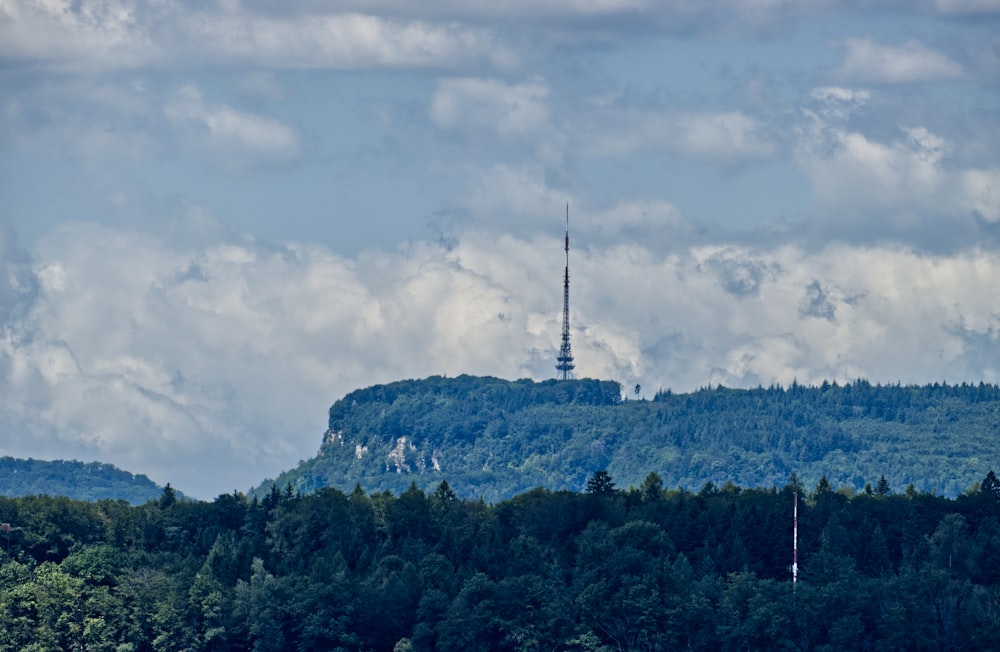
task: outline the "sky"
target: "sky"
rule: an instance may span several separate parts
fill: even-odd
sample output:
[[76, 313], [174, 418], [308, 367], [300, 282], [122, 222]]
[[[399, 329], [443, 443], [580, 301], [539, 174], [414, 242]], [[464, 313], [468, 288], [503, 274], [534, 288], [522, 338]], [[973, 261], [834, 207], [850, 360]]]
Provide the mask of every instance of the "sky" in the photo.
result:
[[879, 383], [1000, 383], [1000, 0], [429, 0], [417, 3], [398, 0], [0, 0], [0, 455], [107, 462], [201, 498], [247, 489], [317, 454], [331, 403], [354, 389], [409, 378], [466, 374], [553, 379], [562, 321], [563, 229], [570, 213], [571, 337], [577, 376], [611, 379], [649, 399], [658, 391], [867, 379]]

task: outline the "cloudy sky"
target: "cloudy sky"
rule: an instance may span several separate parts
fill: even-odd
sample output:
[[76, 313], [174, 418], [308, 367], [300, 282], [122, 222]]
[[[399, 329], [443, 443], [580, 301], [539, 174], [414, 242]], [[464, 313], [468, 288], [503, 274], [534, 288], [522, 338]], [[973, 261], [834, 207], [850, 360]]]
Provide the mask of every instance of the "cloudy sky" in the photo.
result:
[[0, 0], [0, 455], [106, 461], [203, 498], [250, 487], [317, 452], [331, 402], [353, 389], [398, 379], [464, 373], [540, 379], [553, 377], [561, 323], [564, 216], [571, 207], [572, 346], [580, 376], [616, 379], [650, 397], [657, 390], [867, 378], [874, 382], [1000, 381], [1000, 0], [429, 0], [417, 3], [398, 0]]

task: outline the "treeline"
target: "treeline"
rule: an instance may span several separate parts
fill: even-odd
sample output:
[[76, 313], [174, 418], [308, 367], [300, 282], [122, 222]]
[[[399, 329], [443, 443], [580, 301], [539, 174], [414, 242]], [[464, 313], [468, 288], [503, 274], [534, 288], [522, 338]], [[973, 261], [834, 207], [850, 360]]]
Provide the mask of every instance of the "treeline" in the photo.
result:
[[662, 475], [666, 486], [695, 489], [707, 483], [732, 481], [744, 487], [780, 486], [794, 470], [811, 487], [824, 474], [834, 486], [862, 489], [867, 479], [884, 475], [921, 491], [956, 497], [981, 479], [1000, 456], [1000, 387], [988, 384], [875, 385], [863, 380], [845, 384], [737, 389], [718, 387], [682, 394], [661, 390], [653, 400], [624, 400], [620, 384], [611, 381], [583, 380], [533, 382], [464, 376], [402, 381], [351, 392], [330, 407], [328, 429], [317, 456], [265, 483], [254, 492], [263, 497], [272, 482], [304, 494], [326, 486], [348, 491], [358, 483], [370, 490], [403, 492], [412, 481], [427, 491], [446, 478], [459, 497], [498, 502], [537, 487], [581, 491], [591, 469], [607, 469], [625, 485], [638, 485], [650, 470]]
[[145, 475], [133, 474], [106, 463], [57, 460], [49, 461], [30, 459], [21, 459], [5, 456], [0, 458], [0, 496], [16, 497], [41, 494], [62, 496], [89, 501], [105, 499], [124, 499], [132, 504], [138, 505], [156, 498], [163, 489]]
[[[706, 485], [697, 493], [664, 488], [662, 477], [650, 473], [639, 486], [621, 492], [608, 472], [596, 472], [581, 493], [536, 489], [495, 505], [458, 498], [445, 481], [428, 493], [414, 486], [398, 494], [326, 489], [305, 496], [273, 487], [261, 501], [233, 493], [209, 502], [180, 502], [169, 485], [158, 500], [134, 508], [123, 501], [76, 502], [64, 498], [32, 497], [0, 500], [0, 649], [25, 650], [515, 650], [993, 650], [1000, 637], [1000, 483], [992, 471], [971, 491], [952, 500], [909, 488], [897, 492], [884, 477], [859, 492], [834, 490], [825, 478], [807, 490], [794, 477], [781, 489], [742, 489], [732, 484]], [[799, 582], [791, 583], [793, 497], [799, 494]]]

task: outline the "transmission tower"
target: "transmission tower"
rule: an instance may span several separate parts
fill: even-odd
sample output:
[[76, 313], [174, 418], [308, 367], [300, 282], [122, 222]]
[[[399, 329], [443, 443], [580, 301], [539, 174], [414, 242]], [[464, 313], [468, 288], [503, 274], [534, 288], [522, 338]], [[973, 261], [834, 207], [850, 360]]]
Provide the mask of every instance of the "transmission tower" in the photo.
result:
[[565, 250], [566, 262], [564, 273], [564, 297], [562, 330], [560, 351], [557, 360], [556, 368], [559, 373], [559, 377], [563, 380], [570, 378], [570, 374], [574, 368], [570, 342], [569, 309], [569, 228], [568, 223], [569, 215], [567, 202], [566, 213]]

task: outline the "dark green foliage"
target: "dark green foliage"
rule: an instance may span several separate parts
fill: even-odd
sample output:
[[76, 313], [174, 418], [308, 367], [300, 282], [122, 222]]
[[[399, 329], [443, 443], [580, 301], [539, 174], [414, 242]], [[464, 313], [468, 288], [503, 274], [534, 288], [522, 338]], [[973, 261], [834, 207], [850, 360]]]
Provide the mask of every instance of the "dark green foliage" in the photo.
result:
[[158, 502], [160, 509], [166, 509], [174, 505], [177, 501], [176, 491], [171, 487], [170, 483], [167, 483], [162, 492]]
[[[1000, 634], [1000, 483], [984, 461], [997, 459], [996, 418], [1000, 395], [994, 386], [873, 387], [869, 384], [741, 391], [718, 388], [689, 395], [661, 394], [654, 401], [621, 401], [618, 385], [586, 381], [536, 383], [464, 378], [403, 382], [356, 392], [332, 407], [330, 431], [320, 457], [251, 497], [229, 493], [209, 503], [180, 500], [170, 485], [136, 507], [123, 500], [80, 501], [44, 496], [0, 498], [0, 650], [415, 650], [994, 650]], [[792, 492], [799, 494], [799, 580], [793, 592], [790, 577]], [[790, 480], [781, 489], [765, 479], [782, 473]], [[366, 493], [358, 481], [370, 477], [377, 491]], [[332, 471], [340, 473], [336, 488], [324, 485]], [[669, 487], [702, 487], [697, 493]]]
[[591, 380], [531, 382], [462, 376], [398, 382], [352, 392], [330, 407], [329, 429], [316, 457], [264, 484], [253, 493], [263, 498], [272, 484], [291, 484], [296, 492], [307, 493], [328, 485], [346, 491], [359, 484], [370, 489], [402, 492], [412, 483], [429, 492], [446, 477], [457, 497], [500, 501], [539, 486], [555, 490], [582, 491], [593, 469], [606, 469], [620, 484], [638, 486], [651, 471], [659, 475], [665, 487], [721, 486], [729, 481], [749, 488], [782, 484], [794, 470], [809, 488], [824, 474], [830, 485], [885, 495], [892, 490], [878, 479], [891, 476], [896, 486], [953, 497], [971, 488], [1000, 456], [1000, 388], [994, 385], [876, 386], [862, 380], [845, 385], [775, 387], [740, 390], [719, 387], [686, 394], [660, 392], [653, 401], [622, 401], [619, 383]]
[[1000, 479], [997, 478], [993, 470], [991, 469], [981, 484], [981, 492], [985, 495], [1000, 499]]
[[107, 499], [123, 499], [135, 505], [160, 497], [161, 488], [145, 475], [135, 475], [108, 464], [73, 461], [45, 461], [30, 459], [17, 459], [10, 457], [0, 457], [0, 496], [16, 497], [34, 495], [66, 496], [73, 499], [92, 501]]
[[[660, 478], [650, 473], [639, 488], [581, 493], [537, 489], [491, 506], [458, 498], [444, 481], [428, 494], [413, 484], [399, 495], [325, 489], [303, 496], [274, 489], [263, 501], [232, 493], [207, 503], [160, 500], [133, 507], [122, 501], [83, 502], [45, 496], [0, 500], [0, 595], [0, 650], [351, 650], [379, 652], [402, 650], [971, 650], [994, 649], [1000, 633], [1000, 504], [984, 477], [979, 490], [953, 499], [920, 492], [847, 495], [823, 479], [807, 499], [797, 483], [767, 490], [708, 485], [698, 493], [663, 489]], [[792, 491], [799, 491], [800, 578], [794, 591], [789, 577]]]
[[615, 486], [613, 480], [610, 475], [606, 470], [600, 470], [595, 472], [588, 480], [585, 488], [586, 492], [591, 494], [606, 495], [613, 494], [615, 490]]

